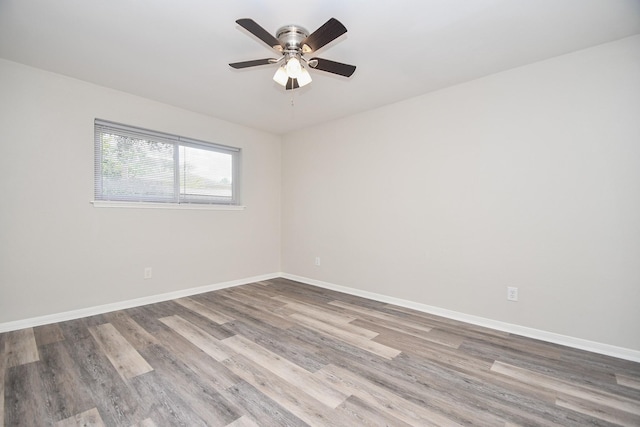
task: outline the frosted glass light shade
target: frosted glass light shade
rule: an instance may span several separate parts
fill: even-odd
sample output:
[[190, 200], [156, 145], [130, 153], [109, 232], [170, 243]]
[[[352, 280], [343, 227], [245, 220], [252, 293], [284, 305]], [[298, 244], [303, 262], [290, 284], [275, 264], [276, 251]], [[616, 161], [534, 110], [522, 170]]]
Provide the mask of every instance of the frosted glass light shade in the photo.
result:
[[278, 68], [273, 78], [273, 80], [282, 86], [286, 86], [286, 84], [289, 78], [286, 71], [284, 67], [278, 67]]
[[304, 68], [302, 68], [301, 72], [297, 80], [299, 86], [302, 87], [308, 84], [312, 81], [312, 79], [308, 71]]
[[286, 72], [289, 77], [296, 79], [299, 77], [302, 70], [302, 67], [299, 60], [295, 57], [292, 57], [287, 61], [286, 66]]

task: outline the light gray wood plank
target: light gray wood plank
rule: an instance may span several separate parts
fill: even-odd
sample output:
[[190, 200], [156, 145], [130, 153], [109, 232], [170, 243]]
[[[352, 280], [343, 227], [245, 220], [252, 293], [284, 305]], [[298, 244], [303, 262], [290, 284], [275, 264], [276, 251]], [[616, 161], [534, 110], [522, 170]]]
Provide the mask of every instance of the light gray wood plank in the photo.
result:
[[276, 402], [244, 380], [240, 380], [239, 383], [221, 392], [226, 399], [234, 404], [244, 412], [244, 414], [259, 422], [265, 426], [275, 426], [304, 427], [308, 425]]
[[261, 310], [266, 310], [272, 312], [276, 312], [286, 304], [264, 295], [264, 292], [252, 292], [249, 286], [245, 285], [236, 287], [223, 289], [219, 293], [226, 297]]
[[39, 360], [39, 356], [33, 328], [27, 328], [7, 333], [5, 344], [5, 348], [6, 368], [8, 368], [24, 364], [35, 362]]
[[454, 368], [460, 371], [478, 373], [483, 371], [488, 372], [492, 366], [492, 361], [486, 361], [478, 358], [468, 357], [463, 353], [455, 351], [455, 347], [450, 348], [427, 340], [405, 335], [391, 331], [380, 335], [374, 339], [375, 341], [389, 346], [393, 345], [400, 350], [406, 353], [410, 353], [435, 363]]
[[565, 408], [602, 420], [622, 426], [635, 427], [640, 426], [640, 416], [601, 405], [568, 395], [560, 394], [556, 400], [556, 404], [561, 407]]
[[217, 311], [204, 304], [201, 303], [191, 298], [186, 298], [176, 299], [175, 302], [196, 313], [218, 324], [223, 324], [228, 322], [234, 320], [233, 318]]
[[157, 427], [157, 426], [154, 421], [150, 418], [147, 418], [131, 426], [132, 427]]
[[456, 320], [447, 318], [405, 307], [386, 304], [384, 307], [390, 309], [394, 312], [400, 314], [408, 314], [411, 319], [428, 324], [435, 328], [458, 331], [463, 327], [465, 331], [465, 335], [469, 334], [469, 336], [486, 338], [487, 336], [508, 338], [512, 336], [507, 332], [491, 329], [481, 326], [466, 323]]
[[241, 355], [237, 355], [224, 361], [225, 365], [251, 385], [308, 424], [312, 426], [345, 426], [350, 425], [347, 418], [342, 414], [337, 412], [310, 396], [303, 390], [273, 374]]
[[640, 415], [640, 406], [637, 401], [619, 396], [614, 396], [589, 387], [573, 385], [561, 380], [556, 379], [549, 376], [496, 361], [492, 366], [491, 371], [514, 378], [532, 385], [545, 388], [606, 407], [608, 407], [635, 415]]
[[452, 336], [448, 334], [441, 334], [439, 330], [433, 329], [429, 332], [413, 333], [409, 333], [399, 328], [387, 328], [386, 325], [372, 323], [368, 320], [356, 319], [351, 325], [358, 326], [378, 332], [378, 336], [373, 338], [375, 342], [386, 343], [390, 345], [389, 341], [397, 338], [402, 340], [410, 346], [412, 342], [416, 341], [422, 343], [429, 342], [449, 347], [454, 349], [459, 347], [463, 340], [459, 337]]
[[259, 282], [255, 282], [253, 283], [259, 285], [264, 286], [269, 286], [271, 283], [268, 281], [257, 281]]
[[91, 399], [89, 387], [82, 381], [78, 367], [68, 352], [63, 342], [59, 341], [40, 347], [41, 359], [37, 366], [42, 386], [42, 390], [48, 405], [58, 420], [71, 417], [76, 414], [84, 412], [96, 406], [95, 402]]
[[275, 279], [270, 281], [268, 289], [278, 295], [282, 295], [290, 297], [300, 302], [306, 302], [310, 304], [326, 304], [338, 298], [336, 293], [312, 286], [305, 285], [301, 283], [288, 280]]
[[248, 416], [245, 415], [228, 424], [227, 425], [226, 427], [259, 427], [259, 424]]
[[241, 379], [227, 369], [219, 362], [207, 356], [203, 357], [203, 351], [198, 347], [193, 345], [185, 338], [173, 330], [159, 331], [156, 335], [161, 345], [174, 355], [176, 359], [183, 363], [190, 369], [198, 375], [208, 380], [208, 383], [218, 391], [222, 391], [236, 384]]
[[104, 314], [105, 319], [109, 321], [118, 331], [136, 350], [140, 350], [152, 345], [156, 345], [157, 341], [155, 338], [133, 319], [122, 311]]
[[56, 324], [46, 325], [40, 326], [33, 328], [34, 334], [36, 341], [38, 347], [57, 342], [64, 340], [64, 335], [60, 327]]
[[233, 288], [234, 289], [241, 289], [244, 291], [249, 293], [255, 297], [259, 297], [263, 299], [271, 298], [278, 295], [275, 291], [266, 284], [261, 285], [258, 281], [254, 283], [244, 285]]
[[295, 324], [288, 319], [278, 314], [267, 308], [258, 308], [250, 304], [246, 304], [242, 301], [224, 296], [216, 296], [216, 298], [212, 298], [208, 295], [202, 297], [208, 299], [216, 309], [221, 308], [224, 312], [233, 311], [244, 318], [247, 317], [256, 319], [273, 326], [282, 329], [287, 329]]
[[[91, 324], [83, 319], [68, 322], [61, 322], [60, 326], [65, 335], [66, 339], [56, 344], [64, 346], [66, 351], [72, 359], [75, 369], [78, 373], [79, 378], [72, 392], [79, 394], [87, 394], [98, 409], [105, 424], [110, 425], [131, 425], [136, 418], [136, 410], [147, 405], [148, 400], [144, 399], [125, 382], [87, 329]], [[68, 324], [72, 324], [71, 331], [67, 330]], [[86, 336], [78, 330], [84, 328]], [[79, 339], [69, 339], [76, 335]], [[58, 420], [64, 417], [58, 416]]]
[[[182, 319], [196, 326], [215, 338], [219, 340], [229, 337], [231, 335], [225, 326], [228, 322], [221, 324], [219, 324], [179, 304], [175, 303], [172, 311], [172, 315], [180, 316]], [[207, 307], [211, 308], [207, 301], [203, 299], [204, 303]]]
[[300, 324], [315, 331], [325, 334], [359, 348], [388, 359], [396, 357], [402, 351], [375, 342], [349, 331], [347, 331], [311, 318], [307, 318], [297, 314], [288, 316]]
[[617, 374], [615, 375], [617, 384], [638, 390], [640, 390], [640, 376], [638, 377], [633, 377], [626, 375], [621, 374]]
[[[465, 377], [449, 370], [437, 367], [405, 354], [400, 355], [391, 362], [380, 358], [367, 358], [352, 351], [341, 354], [341, 350], [332, 346], [331, 352], [336, 352], [335, 363], [342, 368], [346, 367], [356, 375], [380, 386], [410, 402], [420, 405], [426, 405], [454, 420], [462, 424], [499, 425], [507, 419], [502, 414], [506, 407], [519, 405], [521, 396], [513, 396], [511, 401], [495, 410], [490, 404], [500, 403], [500, 399], [496, 398], [496, 392], [499, 396], [512, 397], [501, 389], [493, 390], [487, 399], [484, 396], [486, 384], [469, 376]], [[533, 421], [526, 421], [529, 417], [525, 417], [522, 424], [537, 424]]]
[[429, 335], [430, 331], [419, 330], [408, 326], [399, 324], [371, 316], [360, 314], [357, 319], [350, 323], [357, 325], [367, 325], [366, 327], [380, 333], [383, 331], [393, 331], [398, 332], [404, 335], [410, 336], [422, 339]]
[[352, 425], [363, 426], [387, 427], [391, 426], [396, 427], [408, 427], [412, 425], [402, 421], [398, 418], [382, 411], [373, 406], [368, 404], [356, 396], [351, 396], [343, 403], [337, 409], [343, 412], [353, 420]]
[[[111, 425], [129, 425], [140, 419], [152, 418], [158, 424], [164, 426], [179, 426], [200, 427], [209, 426], [206, 420], [202, 418], [192, 408], [190, 404], [191, 396], [181, 394], [180, 389], [176, 387], [161, 373], [155, 370], [135, 377], [129, 380], [130, 387], [134, 390], [139, 397], [142, 407], [137, 410], [135, 416], [127, 423], [107, 423]], [[148, 347], [147, 351], [152, 347]]]
[[346, 400], [349, 394], [345, 394], [330, 387], [315, 377], [309, 372], [276, 354], [241, 336], [235, 336], [223, 340], [223, 343], [245, 357], [251, 360], [264, 369], [266, 369], [288, 382], [302, 389], [311, 396], [330, 407], [335, 408]]
[[171, 316], [163, 318], [159, 320], [182, 336], [194, 345], [199, 348], [214, 359], [218, 361], [222, 361], [230, 357], [230, 352], [228, 348], [222, 344], [215, 338], [196, 326], [186, 321], [179, 316]]
[[290, 333], [289, 330], [281, 330], [271, 326], [254, 322], [247, 320], [241, 322], [236, 320], [228, 324], [229, 329], [236, 335], [241, 335], [274, 352], [309, 371], [314, 372], [322, 367], [327, 363], [327, 359], [318, 354], [319, 350], [316, 346], [307, 344], [295, 333]]
[[347, 332], [351, 335], [360, 337], [366, 340], [371, 340], [380, 334], [373, 330], [365, 328], [349, 322], [345, 322], [341, 319], [337, 320], [335, 318], [316, 313], [309, 311], [305, 311], [304, 309], [300, 311], [298, 310], [288, 316], [297, 320], [304, 319], [308, 320], [309, 324], [313, 324], [317, 326], [318, 324], [342, 331]]
[[43, 389], [42, 381], [39, 375], [37, 363], [28, 363], [18, 365], [8, 369], [5, 375], [4, 422], [6, 426], [31, 426], [50, 425], [54, 422], [54, 417], [43, 393], [39, 392]]
[[152, 371], [153, 369], [128, 341], [124, 338], [112, 324], [108, 323], [97, 326], [88, 327], [90, 332], [104, 353], [123, 379], [129, 379], [142, 374]]
[[60, 421], [55, 424], [56, 427], [104, 427], [105, 425], [96, 407]]
[[349, 323], [356, 319], [356, 317], [343, 314], [335, 310], [331, 310], [331, 307], [327, 305], [315, 305], [299, 301], [282, 295], [278, 295], [271, 298], [284, 303], [298, 313], [305, 314], [328, 323], [339, 325]]
[[330, 365], [313, 374], [344, 393], [353, 394], [367, 403], [391, 416], [411, 425], [436, 426], [455, 426], [460, 425], [453, 420], [441, 414], [410, 402], [391, 392], [352, 373], [345, 369]]
[[356, 306], [356, 305], [340, 301], [331, 301], [330, 305], [343, 308], [354, 313], [358, 313], [381, 319], [390, 322], [408, 326], [416, 330], [420, 330], [426, 332], [430, 332], [433, 327], [425, 322], [424, 323], [406, 318], [402, 318], [385, 313], [376, 311], [368, 308]]
[[[192, 370], [172, 353], [159, 345], [141, 350], [142, 354], [154, 367], [160, 373], [155, 376], [154, 380], [161, 389], [171, 396], [171, 400], [175, 406], [184, 408], [185, 415], [189, 411], [196, 415], [198, 419], [204, 420], [212, 427], [221, 427], [236, 419], [239, 415], [234, 406], [227, 401], [219, 394], [215, 383], [208, 381], [208, 377], [202, 377]], [[227, 369], [220, 365], [220, 369]]]

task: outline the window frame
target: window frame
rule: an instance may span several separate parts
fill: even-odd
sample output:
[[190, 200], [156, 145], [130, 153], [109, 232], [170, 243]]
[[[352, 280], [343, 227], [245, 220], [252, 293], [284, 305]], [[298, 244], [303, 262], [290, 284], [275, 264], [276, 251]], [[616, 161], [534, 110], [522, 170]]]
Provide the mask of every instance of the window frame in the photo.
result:
[[[229, 207], [240, 207], [240, 186], [241, 148], [218, 144], [176, 135], [95, 118], [94, 126], [94, 206], [116, 206], [120, 204], [126, 207], [138, 205], [152, 205], [156, 207], [196, 206], [204, 208]], [[104, 196], [103, 191], [103, 150], [101, 138], [102, 133], [110, 133], [155, 142], [173, 145], [173, 170], [174, 180], [172, 197], [130, 195]], [[230, 155], [232, 160], [231, 193], [231, 198], [219, 196], [210, 196], [206, 198], [190, 198], [182, 193], [180, 182], [180, 147], [192, 148]]]

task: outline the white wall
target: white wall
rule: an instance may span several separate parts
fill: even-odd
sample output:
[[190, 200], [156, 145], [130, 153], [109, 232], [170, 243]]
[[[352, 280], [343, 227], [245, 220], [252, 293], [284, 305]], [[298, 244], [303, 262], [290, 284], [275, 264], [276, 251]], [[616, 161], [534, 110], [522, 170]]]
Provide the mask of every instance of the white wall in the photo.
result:
[[[283, 271], [306, 278], [390, 296], [494, 320], [640, 351], [640, 37], [633, 37], [495, 75], [286, 136], [283, 145]], [[506, 286], [518, 286], [520, 302], [506, 302]], [[314, 256], [321, 256], [321, 267], [314, 266]]]
[[[0, 323], [18, 320], [267, 274], [280, 272], [280, 138], [159, 103], [13, 63], [0, 60]], [[95, 208], [89, 203], [93, 198], [93, 122], [95, 117], [242, 148], [242, 200], [247, 207], [245, 211], [106, 209]], [[153, 279], [143, 281], [143, 268], [153, 267]]]
[[[0, 59], [0, 323], [29, 318], [282, 271], [296, 275], [465, 313], [640, 351], [640, 119], [640, 37], [634, 37], [513, 70], [286, 136], [282, 145], [279, 137]], [[243, 211], [213, 211], [98, 209], [88, 203], [93, 197], [93, 121], [96, 117], [243, 148]], [[520, 302], [507, 303], [505, 286], [519, 286]], [[143, 267], [153, 266], [154, 279], [142, 280]], [[322, 266], [313, 266], [314, 256], [321, 256]]]

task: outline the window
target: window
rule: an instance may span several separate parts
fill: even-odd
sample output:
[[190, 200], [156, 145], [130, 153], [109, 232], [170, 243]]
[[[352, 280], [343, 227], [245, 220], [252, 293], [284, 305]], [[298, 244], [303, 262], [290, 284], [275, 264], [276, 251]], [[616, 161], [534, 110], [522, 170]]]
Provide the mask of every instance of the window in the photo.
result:
[[186, 203], [239, 205], [238, 185], [240, 149], [147, 130], [95, 119], [95, 199], [102, 201], [153, 202], [182, 204]]

